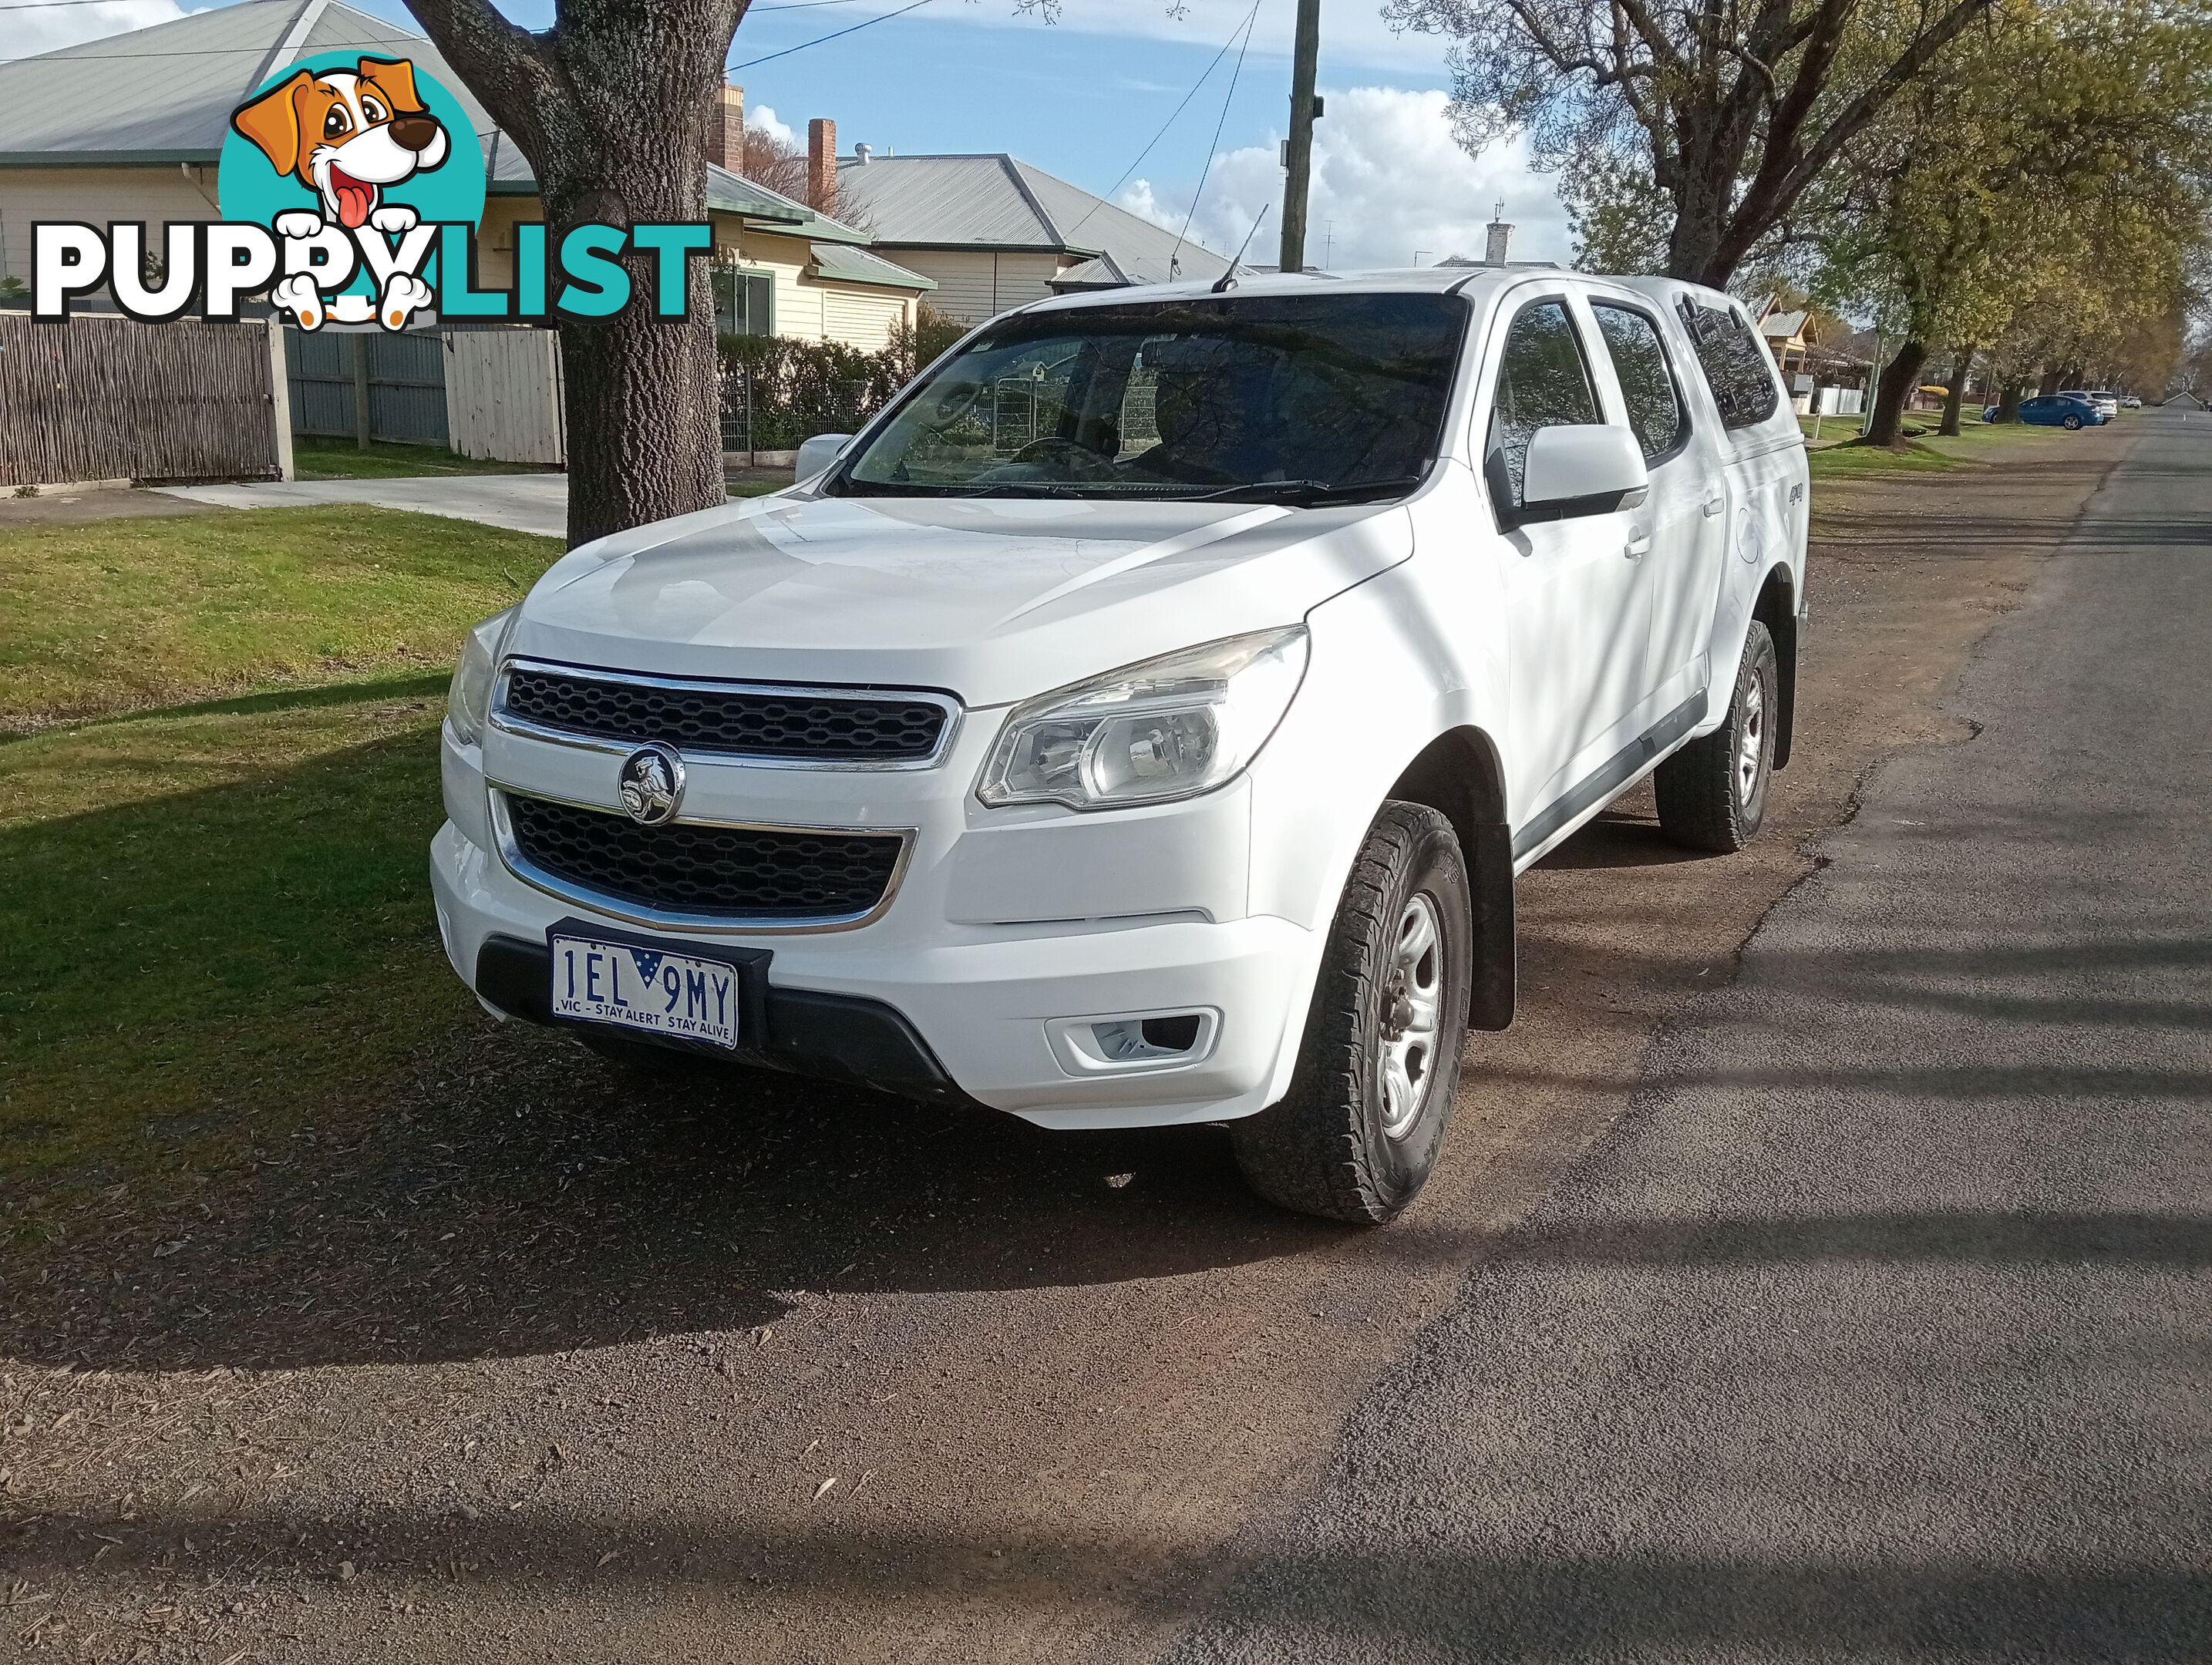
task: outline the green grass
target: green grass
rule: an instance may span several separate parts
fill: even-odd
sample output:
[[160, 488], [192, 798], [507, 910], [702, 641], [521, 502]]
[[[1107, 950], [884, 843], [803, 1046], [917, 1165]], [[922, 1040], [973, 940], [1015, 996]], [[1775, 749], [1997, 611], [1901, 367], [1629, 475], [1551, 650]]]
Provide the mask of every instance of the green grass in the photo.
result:
[[312, 1115], [379, 1079], [423, 1044], [471, 1019], [466, 993], [445, 973], [426, 889], [425, 848], [441, 818], [436, 736], [446, 675], [465, 627], [515, 599], [560, 550], [556, 541], [398, 512], [350, 507], [274, 510], [80, 524], [28, 524], [0, 532], [1, 725], [0, 833], [0, 1181], [116, 1172], [190, 1153], [242, 1150], [243, 1131]]
[[465, 458], [442, 447], [374, 441], [364, 451], [355, 440], [295, 436], [295, 475], [301, 480], [361, 479], [548, 472], [538, 465]]
[[10, 971], [0, 982], [0, 1179], [153, 1159], [148, 1136], [177, 1136], [185, 1120], [218, 1142], [243, 1118], [310, 1116], [328, 1097], [389, 1067], [468, 1014], [466, 997], [443, 971], [423, 876], [426, 843], [441, 818], [435, 742], [441, 678], [420, 675], [112, 720], [0, 744], [0, 951]]
[[[1960, 434], [1946, 438], [1936, 432], [1941, 418], [1935, 413], [1915, 414], [1903, 424], [1907, 443], [1897, 450], [1858, 444], [1823, 445], [1808, 452], [1808, 467], [1814, 479], [1868, 474], [1933, 472], [1984, 463], [2022, 448], [2049, 446], [2072, 437], [2063, 430], [2012, 424], [1990, 424], [1980, 422], [1977, 407], [1964, 414]], [[1856, 418], [1837, 418], [1830, 420], [1852, 425]]]
[[0, 612], [0, 730], [23, 729], [158, 704], [311, 681], [329, 683], [400, 671], [417, 674], [450, 665], [467, 624], [514, 602], [561, 551], [557, 541], [449, 520], [349, 505], [70, 524], [27, 524], [0, 530], [0, 590], [13, 604]]

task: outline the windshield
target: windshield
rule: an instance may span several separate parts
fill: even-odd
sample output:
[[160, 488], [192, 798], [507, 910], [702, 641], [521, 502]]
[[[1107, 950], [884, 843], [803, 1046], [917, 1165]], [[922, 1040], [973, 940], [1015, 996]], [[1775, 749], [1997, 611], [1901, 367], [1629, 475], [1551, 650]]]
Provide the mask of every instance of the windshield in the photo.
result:
[[1468, 311], [1457, 298], [1438, 294], [1228, 297], [1091, 307], [1014, 317], [933, 366], [870, 442], [857, 449], [830, 489], [843, 494], [1347, 500], [1402, 494], [1419, 483], [1436, 451]]

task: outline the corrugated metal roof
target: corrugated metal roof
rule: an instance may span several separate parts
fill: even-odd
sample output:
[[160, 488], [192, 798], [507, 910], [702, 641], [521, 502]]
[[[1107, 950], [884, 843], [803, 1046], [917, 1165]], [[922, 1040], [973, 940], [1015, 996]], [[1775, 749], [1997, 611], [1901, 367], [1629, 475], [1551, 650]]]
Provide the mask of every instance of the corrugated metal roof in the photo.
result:
[[925, 291], [937, 289], [937, 282], [862, 249], [845, 244], [816, 242], [811, 245], [813, 262], [817, 275], [823, 278]]
[[1167, 281], [1171, 260], [1181, 276], [1213, 278], [1229, 264], [1218, 255], [1093, 195], [1006, 154], [872, 157], [865, 164], [854, 158], [840, 159], [838, 179], [839, 200], [872, 228], [877, 245], [1054, 250], [1082, 256], [1104, 256], [1133, 282]]
[[1132, 281], [1108, 256], [1101, 255], [1085, 261], [1058, 274], [1052, 281], [1054, 289], [1066, 290], [1098, 287], [1124, 286]]
[[493, 124], [425, 39], [336, 0], [246, 0], [176, 21], [0, 64], [0, 159], [20, 164], [135, 160], [214, 162], [220, 154], [232, 110], [279, 68], [283, 58], [350, 48], [404, 53], [436, 76], [464, 104], [482, 136]]

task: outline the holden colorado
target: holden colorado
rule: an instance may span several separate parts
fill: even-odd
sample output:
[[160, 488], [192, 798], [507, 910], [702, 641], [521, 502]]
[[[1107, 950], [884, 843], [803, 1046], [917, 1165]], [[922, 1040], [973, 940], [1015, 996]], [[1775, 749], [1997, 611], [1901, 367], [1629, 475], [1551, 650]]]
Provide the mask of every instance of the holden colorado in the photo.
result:
[[1438, 1156], [1469, 1029], [1503, 1029], [1515, 1009], [1515, 877], [1648, 775], [1664, 832], [1697, 849], [1730, 853], [1755, 836], [1790, 747], [1808, 516], [1805, 450], [1775, 368], [1735, 302], [1680, 282], [1496, 268], [1244, 278], [1052, 298], [993, 319], [930, 367], [858, 436], [811, 441], [791, 489], [617, 534], [573, 551], [465, 642], [441, 739], [446, 822], [431, 847], [439, 925], [453, 966], [494, 1014], [557, 1026], [637, 1071], [761, 1065], [992, 1109], [1065, 1129], [1223, 1122], [1256, 1189], [1287, 1207], [1351, 1223], [1387, 1220], [1413, 1200]]

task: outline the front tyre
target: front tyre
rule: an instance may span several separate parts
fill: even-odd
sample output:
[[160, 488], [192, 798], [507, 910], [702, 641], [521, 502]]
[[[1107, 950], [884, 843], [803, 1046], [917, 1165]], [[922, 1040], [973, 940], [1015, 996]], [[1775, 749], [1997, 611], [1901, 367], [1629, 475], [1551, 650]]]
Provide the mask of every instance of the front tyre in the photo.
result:
[[1762, 823], [1773, 766], [1779, 684], [1777, 657], [1771, 636], [1762, 621], [1750, 624], [1726, 720], [1717, 730], [1684, 746], [1660, 765], [1654, 776], [1655, 799], [1662, 829], [1671, 840], [1691, 848], [1724, 854], [1740, 851], [1755, 837]]
[[1446, 817], [1426, 806], [1393, 801], [1382, 806], [1355, 861], [1326, 947], [1291, 1091], [1279, 1104], [1231, 1124], [1233, 1149], [1246, 1179], [1259, 1194], [1287, 1209], [1351, 1224], [1387, 1222], [1409, 1204], [1429, 1176], [1441, 1148], [1455, 1091], [1470, 996], [1473, 950], [1470, 886], [1459, 843]]

